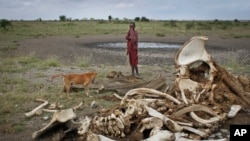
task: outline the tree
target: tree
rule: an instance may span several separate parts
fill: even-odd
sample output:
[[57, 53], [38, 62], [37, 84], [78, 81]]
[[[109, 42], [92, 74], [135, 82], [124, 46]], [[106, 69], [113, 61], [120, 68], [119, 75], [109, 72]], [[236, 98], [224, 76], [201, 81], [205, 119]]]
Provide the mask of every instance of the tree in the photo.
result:
[[150, 20], [145, 17], [142, 17], [141, 20], [143, 22], [148, 22]]
[[42, 21], [42, 19], [40, 18], [38, 18], [37, 21]]
[[238, 19], [234, 19], [234, 22], [238, 24], [240, 21]]
[[108, 17], [109, 22], [111, 22], [112, 18], [112, 16], [110, 14]]
[[135, 17], [135, 19], [134, 20], [138, 22], [139, 20], [140, 22], [140, 17]]
[[66, 16], [64, 15], [60, 15], [62, 16], [59, 16], [60, 21], [66, 21]]
[[7, 27], [10, 26], [8, 27], [12, 26], [12, 25], [10, 21], [6, 19], [2, 19], [1, 21], [0, 19], [0, 25], [3, 29], [8, 30]]

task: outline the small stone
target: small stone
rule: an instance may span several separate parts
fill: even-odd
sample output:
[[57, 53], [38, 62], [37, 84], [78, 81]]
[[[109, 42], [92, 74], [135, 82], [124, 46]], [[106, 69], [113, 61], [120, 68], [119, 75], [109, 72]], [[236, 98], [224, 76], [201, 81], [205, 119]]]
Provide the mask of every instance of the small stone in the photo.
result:
[[97, 101], [92, 101], [91, 106], [91, 108], [97, 108], [98, 106], [99, 105], [95, 102]]

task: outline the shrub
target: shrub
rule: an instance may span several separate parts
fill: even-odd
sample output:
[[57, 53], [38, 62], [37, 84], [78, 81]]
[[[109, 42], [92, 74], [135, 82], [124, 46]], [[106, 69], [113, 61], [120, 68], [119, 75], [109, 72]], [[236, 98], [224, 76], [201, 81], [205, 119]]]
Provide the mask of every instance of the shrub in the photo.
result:
[[156, 36], [159, 37], [164, 37], [166, 35], [162, 33], [156, 33]]
[[64, 15], [60, 15], [62, 16], [59, 16], [60, 21], [66, 21], [66, 16]]
[[134, 21], [138, 22], [139, 20], [140, 22], [140, 17], [135, 17]]
[[186, 25], [186, 29], [192, 29], [194, 26], [194, 22], [188, 22]]
[[149, 22], [149, 19], [145, 17], [142, 17], [141, 20], [143, 22]]
[[57, 57], [49, 57], [48, 59], [43, 62], [41, 67], [45, 68], [52, 67], [56, 67], [60, 66], [60, 63]]
[[11, 22], [5, 19], [1, 19], [3, 20], [0, 20], [0, 24], [3, 29], [7, 30], [8, 25], [9, 26], [12, 26]]

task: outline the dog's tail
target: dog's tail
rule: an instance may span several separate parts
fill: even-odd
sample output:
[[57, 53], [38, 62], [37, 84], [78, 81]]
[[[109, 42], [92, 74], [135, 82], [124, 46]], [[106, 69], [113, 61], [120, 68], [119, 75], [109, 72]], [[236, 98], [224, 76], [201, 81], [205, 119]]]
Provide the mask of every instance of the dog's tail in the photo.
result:
[[63, 76], [64, 77], [66, 75], [62, 74], [58, 74], [51, 76], [51, 81], [55, 78]]

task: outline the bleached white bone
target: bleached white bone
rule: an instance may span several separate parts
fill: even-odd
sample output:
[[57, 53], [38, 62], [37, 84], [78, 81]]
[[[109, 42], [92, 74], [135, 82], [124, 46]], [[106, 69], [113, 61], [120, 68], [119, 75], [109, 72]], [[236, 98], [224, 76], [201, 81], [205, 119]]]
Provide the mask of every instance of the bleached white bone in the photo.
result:
[[219, 121], [225, 118], [226, 116], [226, 114], [225, 113], [221, 115], [213, 117], [209, 119], [203, 119], [198, 116], [193, 112], [190, 112], [190, 116], [195, 120], [198, 122], [205, 124], [207, 124]]
[[206, 133], [191, 127], [187, 126], [182, 126], [184, 130], [189, 131], [198, 135], [202, 137], [206, 137], [209, 135]]
[[44, 127], [37, 131], [33, 132], [32, 137], [34, 139], [36, 138], [46, 131], [54, 126], [59, 123], [64, 123], [72, 119], [76, 118], [76, 114], [74, 112], [72, 108], [69, 109], [61, 110], [56, 111], [53, 116], [50, 122]]
[[170, 95], [159, 91], [154, 89], [146, 88], [135, 88], [137, 89], [133, 89], [127, 92], [121, 101], [121, 105], [123, 105], [126, 101], [128, 98], [128, 96], [132, 96], [136, 94], [141, 94], [141, 95], [143, 94], [152, 93], [152, 94], [161, 96], [170, 100], [176, 103], [176, 104], [180, 104], [181, 102], [177, 99]]
[[145, 118], [141, 120], [142, 126], [140, 130], [141, 134], [145, 129], [151, 129], [157, 127], [161, 128], [163, 126], [163, 122], [160, 118], [154, 117], [147, 117], [149, 118]]
[[171, 128], [169, 130], [173, 131], [178, 132], [183, 130], [183, 128], [174, 121], [162, 114], [154, 109], [149, 107], [145, 105], [144, 106], [145, 110], [147, 111], [150, 116], [157, 117], [161, 119], [162, 121], [163, 119], [164, 126], [165, 124], [168, 128], [170, 126], [167, 124], [171, 124]]
[[217, 114], [210, 108], [204, 105], [195, 104], [191, 104], [193, 105], [183, 108], [180, 110], [174, 113], [175, 116], [178, 117], [182, 115], [190, 112], [199, 111], [203, 111], [213, 116], [217, 116]]
[[43, 102], [42, 104], [36, 107], [36, 108], [29, 112], [25, 113], [26, 118], [27, 117], [30, 117], [36, 114], [36, 112], [40, 110], [49, 104], [49, 102], [45, 100], [41, 99], [36, 99], [36, 101]]
[[[211, 55], [207, 53], [206, 49], [205, 48], [205, 43], [208, 39], [208, 37], [204, 36], [195, 36], [185, 43], [178, 51], [175, 56], [175, 62], [177, 66], [177, 70], [183, 67], [183, 66], [187, 66], [195, 62], [200, 61], [206, 62], [209, 66], [210, 67], [209, 74], [209, 80], [212, 81], [213, 81], [214, 76], [214, 72], [216, 72], [217, 71], [212, 61]], [[184, 68], [183, 71], [180, 71], [182, 74], [179, 75], [185, 75], [186, 73]]]
[[154, 135], [146, 139], [140, 141], [174, 141], [175, 139], [175, 135], [171, 132], [167, 130], [162, 130], [158, 132]]
[[186, 138], [187, 136], [188, 135], [182, 132], [178, 132], [176, 133], [175, 134], [175, 140], [178, 141], [229, 141], [225, 138], [219, 139], [214, 139], [204, 140], [200, 140], [190, 139]]

